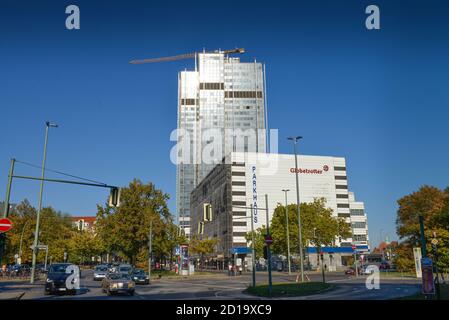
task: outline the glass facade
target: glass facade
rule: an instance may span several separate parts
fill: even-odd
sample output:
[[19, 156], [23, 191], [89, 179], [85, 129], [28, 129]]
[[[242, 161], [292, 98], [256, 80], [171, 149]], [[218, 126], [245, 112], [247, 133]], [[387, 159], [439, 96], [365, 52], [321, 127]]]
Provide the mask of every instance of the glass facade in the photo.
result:
[[[189, 141], [184, 146], [189, 145], [189, 161], [177, 165], [177, 208], [180, 225], [184, 227], [187, 234], [190, 233], [189, 219], [190, 215], [190, 194], [203, 178], [228, 154], [233, 151], [266, 152], [265, 114], [264, 66], [258, 62], [242, 63], [239, 58], [232, 57], [220, 52], [213, 53], [198, 53], [197, 58], [197, 70], [180, 72], [178, 78], [178, 129], [186, 130], [188, 138], [178, 136], [178, 144], [184, 138]], [[220, 141], [215, 141], [218, 136]]]

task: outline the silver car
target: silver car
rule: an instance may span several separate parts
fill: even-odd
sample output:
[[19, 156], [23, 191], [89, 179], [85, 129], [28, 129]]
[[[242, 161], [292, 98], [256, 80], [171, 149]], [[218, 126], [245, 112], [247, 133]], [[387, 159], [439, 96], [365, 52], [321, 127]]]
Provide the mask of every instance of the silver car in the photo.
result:
[[95, 267], [94, 272], [93, 280], [96, 281], [101, 280], [105, 278], [108, 272], [108, 266], [106, 265], [99, 265]]

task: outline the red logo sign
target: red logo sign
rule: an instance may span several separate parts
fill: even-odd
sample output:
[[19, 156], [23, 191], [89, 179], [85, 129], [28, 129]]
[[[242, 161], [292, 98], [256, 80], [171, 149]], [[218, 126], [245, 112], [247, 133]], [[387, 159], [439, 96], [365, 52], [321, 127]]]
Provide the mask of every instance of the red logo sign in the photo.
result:
[[12, 223], [9, 219], [5, 218], [1, 218], [3, 219], [0, 219], [0, 232], [5, 232], [9, 231], [12, 227]]
[[315, 169], [305, 169], [297, 168], [299, 169], [291, 168], [290, 171], [291, 173], [295, 173], [308, 174], [322, 174], [323, 172], [323, 170]]
[[327, 172], [329, 169], [330, 168], [326, 165], [324, 165], [323, 168], [323, 170]]

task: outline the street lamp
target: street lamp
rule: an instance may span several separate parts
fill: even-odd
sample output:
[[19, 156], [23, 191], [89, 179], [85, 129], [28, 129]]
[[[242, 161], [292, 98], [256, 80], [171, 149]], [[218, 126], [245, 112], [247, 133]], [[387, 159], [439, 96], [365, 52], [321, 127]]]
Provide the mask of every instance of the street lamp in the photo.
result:
[[18, 254], [21, 262], [22, 250], [22, 242], [25, 229], [25, 228], [29, 222], [31, 220], [27, 220], [24, 225], [22, 229], [19, 248], [19, 252]]
[[42, 166], [41, 179], [39, 196], [37, 216], [36, 219], [36, 224], [35, 235], [33, 244], [32, 267], [31, 272], [30, 283], [33, 284], [34, 282], [35, 271], [38, 246], [39, 228], [40, 219], [40, 215], [42, 207], [42, 197], [44, 184], [45, 172], [46, 156], [47, 150], [48, 134], [50, 126], [57, 129], [58, 125], [47, 121], [46, 124], [45, 137], [43, 157]]
[[304, 282], [303, 252], [302, 239], [302, 231], [300, 213], [300, 208], [299, 187], [298, 167], [297, 152], [297, 148], [296, 146], [298, 142], [303, 137], [299, 136], [295, 136], [297, 137], [288, 137], [288, 141], [289, 140], [293, 141], [294, 152], [295, 156], [295, 162], [296, 184], [297, 202], [298, 224], [299, 248], [300, 259], [301, 281]]
[[289, 216], [288, 211], [287, 192], [291, 191], [288, 189], [284, 189], [282, 190], [285, 194], [285, 204], [286, 222], [286, 227], [287, 245], [287, 252], [288, 266], [288, 270], [290, 276], [291, 274], [291, 269], [290, 254], [290, 250], [289, 231]]

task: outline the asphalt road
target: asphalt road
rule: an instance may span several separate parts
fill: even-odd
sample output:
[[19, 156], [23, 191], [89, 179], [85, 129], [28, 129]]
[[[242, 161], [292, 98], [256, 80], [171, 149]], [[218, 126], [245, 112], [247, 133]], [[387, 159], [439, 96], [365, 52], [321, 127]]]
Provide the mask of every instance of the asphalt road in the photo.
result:
[[[54, 295], [48, 296], [44, 295], [44, 282], [40, 281], [33, 285], [26, 282], [0, 281], [0, 299], [10, 299], [14, 298], [40, 300], [78, 299], [85, 300], [142, 300], [205, 299], [212, 299], [216, 300], [225, 299], [236, 299], [240, 300], [251, 299], [263, 299], [242, 293], [251, 283], [251, 274], [245, 274], [240, 276], [230, 277], [224, 274], [198, 276], [173, 279], [168, 278], [154, 279], [150, 285], [136, 285], [135, 296], [118, 295], [114, 296], [107, 296], [101, 289], [101, 281], [93, 281], [93, 270], [82, 271], [81, 288], [76, 295]], [[365, 285], [366, 277], [355, 278], [339, 273], [328, 273], [325, 280], [336, 285], [335, 289], [321, 294], [294, 298], [304, 300], [308, 299], [343, 300], [375, 300], [392, 299], [403, 296], [412, 295], [420, 290], [419, 280], [411, 278], [396, 278], [380, 279], [380, 289], [368, 290]], [[273, 282], [295, 282], [296, 275], [273, 273]], [[258, 284], [267, 283], [267, 273], [258, 272], [256, 280]], [[311, 281], [321, 281], [321, 273], [307, 274]]]

